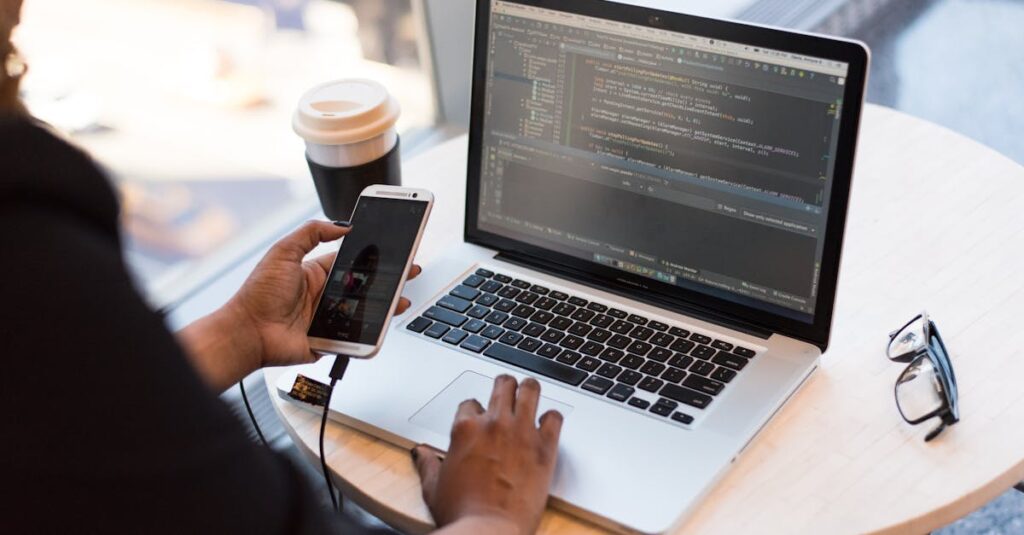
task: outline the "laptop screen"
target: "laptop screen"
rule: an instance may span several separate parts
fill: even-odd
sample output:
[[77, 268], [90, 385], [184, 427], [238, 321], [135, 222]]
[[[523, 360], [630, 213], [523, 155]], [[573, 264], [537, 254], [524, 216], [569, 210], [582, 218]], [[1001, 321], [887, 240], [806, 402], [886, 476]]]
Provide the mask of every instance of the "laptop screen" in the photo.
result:
[[491, 0], [482, 124], [481, 169], [476, 223], [481, 230], [625, 272], [716, 297], [806, 323], [814, 320], [847, 69], [846, 63], [501, 0]]

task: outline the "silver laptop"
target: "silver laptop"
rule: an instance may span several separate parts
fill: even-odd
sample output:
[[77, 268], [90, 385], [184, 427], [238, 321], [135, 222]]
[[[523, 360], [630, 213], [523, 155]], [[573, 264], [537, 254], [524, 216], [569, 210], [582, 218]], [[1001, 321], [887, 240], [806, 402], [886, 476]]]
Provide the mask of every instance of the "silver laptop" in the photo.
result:
[[[828, 343], [868, 56], [861, 44], [596, 0], [479, 0], [477, 13], [464, 244], [456, 244], [405, 290], [418, 307], [394, 325], [380, 354], [370, 362], [352, 365], [331, 405], [331, 417], [405, 447], [424, 442], [446, 450], [457, 403], [472, 396], [486, 403], [495, 375], [534, 376], [544, 384], [540, 411], [554, 408], [566, 415], [553, 489], [552, 505], [614, 530], [663, 533], [687, 514], [815, 368]], [[325, 377], [330, 362], [285, 372], [277, 388], [286, 398], [298, 372], [313, 378]]]

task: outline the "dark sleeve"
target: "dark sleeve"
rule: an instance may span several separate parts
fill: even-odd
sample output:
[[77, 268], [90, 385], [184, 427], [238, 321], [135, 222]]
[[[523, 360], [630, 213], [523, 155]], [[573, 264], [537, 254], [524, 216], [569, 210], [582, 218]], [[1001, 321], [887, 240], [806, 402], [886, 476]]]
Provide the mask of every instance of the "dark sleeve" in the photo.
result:
[[133, 285], [122, 260], [116, 228], [116, 202], [109, 186], [88, 158], [37, 127], [24, 122], [0, 121], [0, 286], [0, 357], [3, 361], [0, 405], [3, 416], [0, 464], [4, 490], [0, 499], [0, 532], [70, 532], [267, 533], [328, 531], [331, 521], [296, 468], [279, 455], [249, 441], [241, 425], [219, 398], [207, 389], [158, 315], [148, 309]]

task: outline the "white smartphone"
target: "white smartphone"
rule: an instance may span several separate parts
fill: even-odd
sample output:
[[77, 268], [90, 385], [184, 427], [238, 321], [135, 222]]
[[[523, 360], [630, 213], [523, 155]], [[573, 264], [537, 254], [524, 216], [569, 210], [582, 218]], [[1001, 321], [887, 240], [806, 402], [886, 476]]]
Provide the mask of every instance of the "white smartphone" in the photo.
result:
[[428, 190], [382, 185], [364, 188], [357, 202], [351, 221], [351, 230], [344, 238], [331, 271], [320, 296], [308, 334], [310, 347], [320, 354], [340, 354], [360, 358], [370, 358], [378, 352], [398, 303], [433, 204], [433, 195]]

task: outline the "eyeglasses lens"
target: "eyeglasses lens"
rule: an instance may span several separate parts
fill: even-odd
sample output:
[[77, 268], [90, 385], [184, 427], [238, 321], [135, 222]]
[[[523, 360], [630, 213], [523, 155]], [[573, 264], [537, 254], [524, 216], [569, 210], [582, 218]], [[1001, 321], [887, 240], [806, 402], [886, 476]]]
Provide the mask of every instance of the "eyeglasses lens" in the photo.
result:
[[941, 408], [944, 402], [941, 385], [934, 366], [930, 358], [926, 355], [922, 355], [913, 361], [898, 379], [896, 387], [896, 400], [903, 417], [909, 421], [919, 420]]
[[896, 359], [911, 354], [915, 353], [924, 347], [926, 343], [925, 328], [925, 320], [922, 316], [918, 318], [898, 332], [892, 339], [889, 344], [887, 350], [887, 356], [891, 359]]

